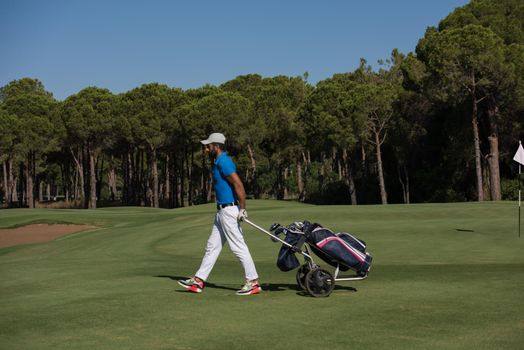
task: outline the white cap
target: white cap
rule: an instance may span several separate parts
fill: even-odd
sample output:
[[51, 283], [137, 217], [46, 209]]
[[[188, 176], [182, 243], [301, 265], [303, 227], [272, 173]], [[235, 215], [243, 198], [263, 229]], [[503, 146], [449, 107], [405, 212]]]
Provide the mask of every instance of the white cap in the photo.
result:
[[205, 145], [212, 143], [215, 143], [224, 144], [226, 139], [224, 135], [220, 133], [212, 133], [208, 138], [207, 140], [202, 140], [201, 143]]

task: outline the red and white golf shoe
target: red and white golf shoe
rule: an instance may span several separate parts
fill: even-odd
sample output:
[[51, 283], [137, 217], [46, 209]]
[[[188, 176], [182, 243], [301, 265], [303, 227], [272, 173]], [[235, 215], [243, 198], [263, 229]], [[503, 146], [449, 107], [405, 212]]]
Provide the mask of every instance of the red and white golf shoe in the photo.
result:
[[238, 295], [250, 295], [259, 294], [262, 290], [261, 286], [259, 285], [258, 280], [255, 280], [251, 281], [246, 281], [246, 282], [242, 288], [235, 293]]
[[194, 293], [200, 293], [203, 291], [204, 285], [203, 281], [197, 281], [193, 278], [189, 278], [191, 279], [177, 281], [182, 287], [186, 288], [187, 291]]

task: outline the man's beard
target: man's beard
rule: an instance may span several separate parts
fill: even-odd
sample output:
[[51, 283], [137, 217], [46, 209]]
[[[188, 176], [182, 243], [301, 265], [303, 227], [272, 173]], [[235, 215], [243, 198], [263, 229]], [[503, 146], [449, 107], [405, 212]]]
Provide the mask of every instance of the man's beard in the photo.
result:
[[217, 151], [213, 150], [214, 151], [211, 151], [208, 153], [209, 159], [213, 161], [214, 160], [216, 159]]

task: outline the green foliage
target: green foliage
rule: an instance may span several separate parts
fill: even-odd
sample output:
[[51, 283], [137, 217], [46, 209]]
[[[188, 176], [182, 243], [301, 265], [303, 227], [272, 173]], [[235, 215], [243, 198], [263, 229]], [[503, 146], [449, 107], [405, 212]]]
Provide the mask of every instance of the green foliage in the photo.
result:
[[428, 69], [434, 76], [434, 81], [440, 88], [434, 91], [438, 100], [459, 103], [476, 92], [476, 98], [480, 98], [496, 90], [508, 77], [509, 73], [505, 64], [505, 49], [503, 41], [489, 29], [478, 25], [469, 25], [459, 28], [453, 28], [439, 32], [432, 28], [428, 29], [424, 38], [419, 41], [416, 52], [419, 59], [424, 62]]
[[178, 110], [188, 99], [180, 89], [172, 89], [165, 85], [161, 85], [156, 83], [151, 84], [145, 84], [122, 95], [119, 100], [117, 114], [118, 128], [123, 131], [122, 135], [129, 143], [138, 145], [143, 144], [147, 145], [149, 149], [155, 149], [166, 144], [168, 137], [168, 133], [179, 128], [179, 119]]
[[41, 96], [51, 98], [52, 94], [45, 90], [43, 83], [37, 79], [25, 78], [13, 81], [8, 84], [0, 89], [0, 102], [4, 102], [11, 98], [15, 98], [20, 96], [25, 95]]
[[491, 0], [472, 0], [470, 3], [454, 11], [439, 23], [439, 30], [442, 31], [446, 29], [463, 27], [472, 24], [484, 26], [490, 29], [505, 41], [506, 44], [514, 44], [512, 43], [524, 44], [524, 3], [520, 0], [505, 0], [501, 1]]
[[3, 125], [1, 134], [3, 151], [13, 156], [24, 157], [30, 153], [35, 153], [41, 156], [47, 152], [53, 151], [57, 147], [60, 134], [60, 126], [56, 133], [53, 121], [53, 114], [57, 106], [56, 102], [50, 93], [46, 92], [41, 82], [27, 78], [19, 80], [15, 80], [1, 89], [0, 95], [3, 102], [0, 108], [2, 112], [1, 120]]
[[354, 113], [353, 107], [356, 96], [355, 89], [358, 85], [353, 75], [349, 74], [335, 74], [332, 78], [321, 81], [317, 86], [308, 99], [301, 117], [301, 121], [304, 126], [304, 131], [307, 136], [308, 145], [313, 151], [328, 150], [333, 147], [352, 148], [356, 143], [360, 135], [356, 133], [364, 128], [361, 115]]
[[20, 145], [19, 136], [20, 120], [14, 115], [10, 115], [0, 104], [0, 162], [6, 161], [11, 157], [13, 157], [17, 149]]
[[[501, 184], [502, 198], [505, 200], [511, 200], [515, 201], [518, 200], [519, 186], [519, 179], [517, 178], [515, 179], [503, 179], [501, 180]], [[520, 188], [522, 192], [523, 189], [523, 185], [524, 179], [521, 180]]]
[[70, 140], [74, 143], [83, 143], [88, 145], [94, 149], [100, 150], [102, 147], [111, 145], [114, 140], [114, 135], [112, 131], [113, 102], [114, 98], [111, 92], [107, 89], [103, 89], [95, 87], [89, 87], [67, 98], [62, 105], [62, 117]]
[[242, 127], [240, 134], [240, 140], [248, 142], [257, 149], [262, 150], [266, 155], [279, 154], [273, 159], [278, 162], [284, 159], [291, 159], [296, 151], [292, 146], [296, 141], [300, 141], [301, 131], [300, 126], [297, 122], [298, 113], [306, 99], [310, 89], [302, 79], [298, 77], [293, 78], [282, 76], [271, 78], [263, 78], [257, 74], [238, 77], [224, 84], [220, 87], [227, 91], [234, 91], [249, 99], [253, 105], [253, 110]]
[[212, 132], [221, 132], [227, 135], [230, 141], [235, 141], [241, 132], [243, 127], [248, 124], [249, 117], [253, 114], [251, 102], [247, 99], [236, 93], [226, 92], [217, 92], [217, 93], [209, 95], [197, 100], [192, 104], [189, 112], [186, 116], [185, 122], [182, 127], [189, 135], [193, 135], [193, 141], [198, 141], [204, 139]]

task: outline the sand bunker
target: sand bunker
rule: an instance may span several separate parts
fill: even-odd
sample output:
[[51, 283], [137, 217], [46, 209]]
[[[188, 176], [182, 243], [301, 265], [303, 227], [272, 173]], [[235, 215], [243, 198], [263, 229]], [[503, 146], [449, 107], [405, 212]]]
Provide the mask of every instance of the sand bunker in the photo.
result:
[[62, 236], [84, 230], [96, 228], [95, 226], [87, 225], [51, 224], [34, 224], [12, 229], [0, 229], [0, 247], [5, 247], [23, 244], [38, 243], [50, 241]]

